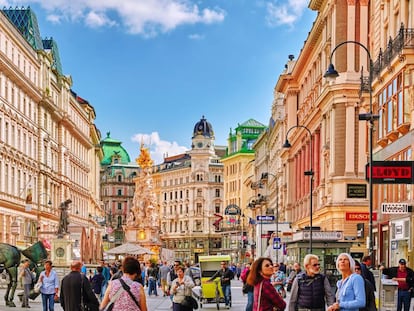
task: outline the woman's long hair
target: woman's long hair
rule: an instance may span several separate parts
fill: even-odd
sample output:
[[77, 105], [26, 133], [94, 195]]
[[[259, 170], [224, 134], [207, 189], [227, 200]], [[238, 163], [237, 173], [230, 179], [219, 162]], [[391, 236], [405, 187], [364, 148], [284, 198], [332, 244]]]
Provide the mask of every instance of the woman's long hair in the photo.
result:
[[256, 260], [253, 263], [250, 268], [250, 270], [247, 278], [246, 283], [252, 286], [254, 286], [260, 282], [263, 278], [262, 274], [262, 267], [263, 261], [268, 261], [273, 265], [272, 261], [270, 258], [266, 257], [261, 257]]

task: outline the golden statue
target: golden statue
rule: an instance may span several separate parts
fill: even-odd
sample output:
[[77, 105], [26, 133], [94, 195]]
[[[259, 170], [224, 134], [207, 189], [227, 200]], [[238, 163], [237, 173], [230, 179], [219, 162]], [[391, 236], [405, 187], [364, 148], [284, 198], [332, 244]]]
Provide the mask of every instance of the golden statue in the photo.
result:
[[151, 158], [150, 154], [149, 149], [144, 147], [142, 143], [141, 142], [140, 153], [139, 157], [136, 160], [137, 164], [143, 169], [150, 168], [153, 166], [153, 161]]

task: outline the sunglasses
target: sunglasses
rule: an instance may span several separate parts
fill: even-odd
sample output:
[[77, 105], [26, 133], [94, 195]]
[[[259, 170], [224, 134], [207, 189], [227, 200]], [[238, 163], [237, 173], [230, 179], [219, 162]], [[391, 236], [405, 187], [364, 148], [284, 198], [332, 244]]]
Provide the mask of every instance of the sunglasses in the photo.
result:
[[360, 271], [361, 269], [362, 268], [356, 267], [355, 266], [355, 271]]
[[314, 267], [320, 267], [320, 264], [318, 263], [311, 265]]
[[271, 264], [264, 264], [264, 267], [268, 268], [269, 267], [273, 267], [273, 265]]

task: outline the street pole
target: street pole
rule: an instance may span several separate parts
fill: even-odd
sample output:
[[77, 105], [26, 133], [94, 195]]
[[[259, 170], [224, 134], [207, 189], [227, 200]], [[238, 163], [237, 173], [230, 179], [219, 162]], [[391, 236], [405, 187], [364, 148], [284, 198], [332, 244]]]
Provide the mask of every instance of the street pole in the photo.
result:
[[[331, 81], [336, 79], [339, 75], [337, 71], [336, 71], [332, 62], [333, 55], [336, 50], [343, 45], [348, 44], [353, 44], [357, 45], [362, 48], [366, 51], [369, 59], [369, 75], [368, 79], [369, 95], [369, 112], [364, 114], [359, 114], [359, 120], [368, 121], [369, 132], [368, 143], [368, 151], [369, 155], [368, 162], [369, 170], [368, 168], [369, 199], [369, 232], [368, 251], [368, 255], [373, 259], [373, 176], [373, 139], [374, 121], [380, 117], [373, 114], [373, 96], [372, 91], [373, 69], [373, 63], [370, 52], [366, 46], [357, 41], [349, 40], [350, 41], [345, 41], [337, 45], [332, 51], [330, 55], [330, 63], [328, 69], [324, 75], [324, 77]], [[364, 88], [363, 87], [364, 85], [362, 77], [361, 80], [361, 92]]]
[[314, 175], [313, 166], [313, 143], [312, 134], [310, 130], [310, 129], [305, 126], [301, 125], [295, 125], [288, 129], [287, 133], [286, 134], [286, 140], [284, 144], [283, 143], [283, 148], [291, 148], [291, 145], [288, 139], [289, 132], [294, 129], [297, 128], [302, 128], [306, 130], [309, 135], [310, 139], [310, 163], [309, 170], [304, 172], [304, 175], [310, 177], [310, 197], [309, 199], [310, 205], [309, 209], [310, 213], [310, 217], [309, 240], [309, 253], [311, 254], [313, 250], [313, 179]]

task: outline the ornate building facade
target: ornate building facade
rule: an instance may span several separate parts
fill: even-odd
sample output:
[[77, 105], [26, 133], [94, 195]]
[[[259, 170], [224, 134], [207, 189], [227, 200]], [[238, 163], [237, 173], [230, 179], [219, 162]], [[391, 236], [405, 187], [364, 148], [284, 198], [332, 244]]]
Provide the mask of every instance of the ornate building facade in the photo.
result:
[[[319, 12], [297, 60], [290, 58], [285, 71], [279, 77], [274, 90], [283, 94], [284, 111], [282, 135], [289, 139], [292, 148], [280, 149], [278, 144], [272, 144], [271, 155], [280, 154], [283, 163], [281, 205], [295, 232], [303, 231], [313, 221], [314, 231], [339, 231], [333, 242], [338, 243], [335, 252], [341, 249], [348, 249], [356, 258], [368, 253], [370, 229], [373, 235], [373, 256], [376, 263], [383, 262], [387, 265], [395, 265], [400, 257], [412, 258], [412, 215], [407, 211], [399, 210], [397, 214], [382, 213], [383, 204], [413, 205], [413, 184], [375, 184], [369, 189], [365, 167], [369, 160], [370, 140], [370, 123], [358, 118], [370, 112], [370, 94], [372, 98], [372, 114], [375, 118], [372, 138], [373, 161], [413, 161], [413, 108], [411, 92], [413, 80], [411, 56], [413, 52], [411, 21], [414, 6], [406, 1], [342, 1], [330, 2], [314, 0], [309, 2], [309, 8]], [[319, 239], [324, 234], [317, 234], [313, 252], [321, 256], [323, 265], [331, 260], [326, 249], [319, 253], [325, 246]], [[339, 75], [334, 83], [329, 83], [323, 76], [332, 61]], [[295, 233], [290, 247], [301, 241]], [[302, 242], [309, 242], [309, 233], [304, 232], [301, 236], [306, 238]], [[369, 211], [371, 203], [374, 208], [371, 216]], [[370, 204], [370, 190], [374, 195]], [[372, 216], [373, 227], [368, 223]], [[276, 162], [272, 155], [270, 162]], [[304, 254], [294, 253], [298, 257]]]
[[[97, 215], [101, 214], [98, 190], [99, 180], [94, 173], [98, 168], [102, 152], [95, 146], [100, 139], [100, 134], [94, 125], [95, 115], [93, 107], [86, 101], [78, 96], [71, 90], [72, 82], [71, 77], [63, 75], [56, 42], [51, 39], [41, 39], [35, 14], [30, 8], [2, 10], [0, 16], [0, 241], [19, 245], [23, 247], [40, 239], [47, 240], [55, 236], [58, 225], [60, 203], [68, 199], [72, 201], [69, 220], [72, 227], [94, 227], [97, 223], [88, 215]], [[72, 239], [78, 240], [77, 231]]]
[[176, 258], [190, 260], [197, 263], [199, 255], [211, 255], [223, 253], [223, 245], [221, 229], [223, 225], [224, 204], [223, 195], [223, 165], [220, 161], [220, 157], [224, 155], [224, 149], [214, 145], [214, 132], [210, 123], [203, 117], [194, 125], [191, 150], [183, 154], [165, 158], [162, 164], [154, 166], [153, 171], [154, 189], [160, 206], [161, 226], [160, 236], [164, 248], [174, 250]]
[[128, 153], [122, 146], [122, 142], [118, 140], [111, 138], [109, 131], [106, 137], [100, 143], [104, 156], [101, 162], [100, 173], [100, 183], [101, 187], [100, 192], [101, 201], [105, 212], [105, 218], [102, 222], [105, 228], [104, 239], [104, 249], [106, 250], [124, 243], [124, 226], [127, 224], [128, 216], [133, 206], [133, 201], [135, 189], [135, 184], [134, 179], [139, 175], [139, 168], [137, 164], [132, 162]]

